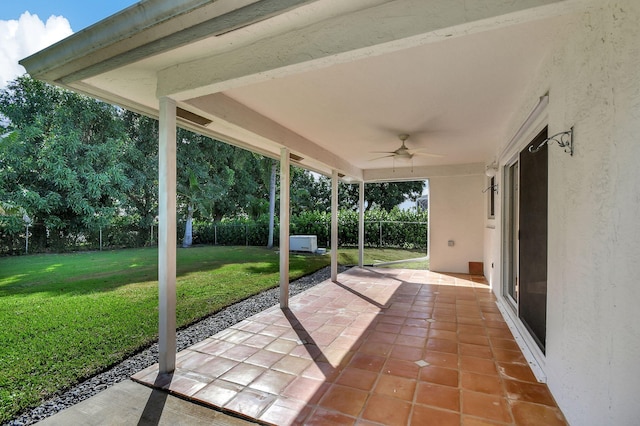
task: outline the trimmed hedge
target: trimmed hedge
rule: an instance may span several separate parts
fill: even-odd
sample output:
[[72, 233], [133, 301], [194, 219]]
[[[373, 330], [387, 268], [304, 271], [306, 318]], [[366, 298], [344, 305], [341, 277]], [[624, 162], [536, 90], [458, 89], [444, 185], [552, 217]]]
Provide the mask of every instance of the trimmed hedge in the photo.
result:
[[[365, 247], [423, 249], [427, 249], [427, 212], [402, 211], [395, 209], [389, 212], [374, 210], [365, 213]], [[268, 216], [262, 216], [258, 220], [240, 219], [231, 219], [218, 222], [194, 222], [193, 226], [194, 244], [266, 246], [268, 237]], [[290, 220], [290, 235], [316, 235], [319, 247], [330, 247], [331, 218], [329, 213], [319, 212], [306, 212], [292, 216]], [[339, 211], [338, 222], [338, 245], [342, 247], [355, 247], [358, 243], [358, 212], [347, 210]], [[279, 225], [276, 218], [274, 234], [274, 245], [279, 245]], [[179, 224], [178, 233], [183, 232], [184, 224]]]
[[[35, 224], [29, 228], [29, 253], [48, 252], [60, 253], [73, 251], [141, 247], [157, 244], [157, 226], [141, 228], [137, 223], [138, 219], [134, 217], [122, 216], [117, 218], [108, 226], [102, 227], [102, 244], [100, 244], [100, 228], [51, 230], [40, 224]], [[390, 212], [376, 209], [365, 212], [365, 247], [388, 248], [427, 249], [427, 212], [403, 211], [395, 209]], [[233, 245], [266, 246], [268, 239], [268, 215], [264, 215], [255, 220], [244, 218], [224, 219], [218, 222], [193, 221], [193, 243], [209, 245]], [[331, 220], [330, 213], [322, 212], [306, 212], [290, 217], [290, 235], [316, 235], [319, 247], [330, 247]], [[25, 253], [25, 229], [20, 219], [4, 217], [0, 227], [0, 255], [18, 255]], [[342, 247], [356, 247], [358, 243], [358, 211], [343, 210], [339, 212], [338, 245]], [[184, 231], [184, 222], [177, 222], [177, 241], [181, 242]], [[277, 217], [274, 232], [274, 246], [279, 246], [279, 225]]]
[[[123, 248], [137, 248], [157, 244], [157, 226], [141, 228], [136, 222], [136, 218], [125, 216], [121, 216], [112, 221], [112, 223], [101, 228], [96, 226], [91, 228], [79, 227], [69, 227], [61, 229], [47, 228], [44, 224], [36, 223], [29, 227], [28, 253], [61, 253], [77, 251]], [[0, 220], [0, 255], [20, 255], [25, 253], [26, 249], [25, 232], [26, 230], [21, 218], [5, 217]]]

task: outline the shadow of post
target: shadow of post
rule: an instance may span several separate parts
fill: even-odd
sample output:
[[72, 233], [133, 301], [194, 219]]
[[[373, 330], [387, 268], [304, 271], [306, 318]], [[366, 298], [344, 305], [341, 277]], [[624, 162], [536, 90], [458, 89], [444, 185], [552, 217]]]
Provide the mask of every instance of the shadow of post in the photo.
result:
[[297, 318], [295, 314], [289, 307], [281, 309], [285, 316], [309, 355], [314, 362], [319, 366], [325, 376], [327, 376], [332, 372], [324, 371], [326, 365], [330, 365], [329, 361], [325, 356], [320, 348], [314, 340], [310, 333], [306, 330], [302, 324]]
[[[323, 352], [323, 350], [316, 342], [308, 331], [290, 308], [282, 308], [281, 310], [302, 343], [315, 364], [324, 376], [324, 383], [307, 400], [319, 403], [331, 386], [336, 383], [342, 372], [351, 365], [353, 369], [357, 369], [382, 375], [383, 366], [387, 366], [384, 374], [405, 376], [408, 372], [415, 373], [416, 379], [420, 368], [415, 362], [401, 359], [392, 360], [389, 364], [389, 353], [360, 352], [359, 348], [364, 344], [379, 323], [379, 318], [373, 319], [367, 326], [362, 329], [360, 334], [345, 351], [345, 355], [340, 359], [333, 359], [333, 363]], [[396, 297], [401, 297], [406, 287], [427, 285], [431, 288], [430, 284], [419, 282], [411, 282], [395, 278], [398, 283], [398, 287], [388, 295], [387, 299], [382, 303], [339, 281], [331, 281], [332, 284], [368, 303], [377, 309], [376, 315], [382, 316], [391, 306]], [[389, 275], [367, 268], [361, 268], [355, 274], [359, 276], [374, 278], [383, 278]], [[295, 424], [307, 424], [303, 422], [313, 418], [309, 413], [302, 410], [298, 412]]]
[[[281, 310], [288, 321], [291, 327], [295, 332], [310, 357], [318, 368], [322, 373], [327, 381], [331, 382], [335, 377], [345, 366], [349, 360], [344, 360], [335, 367], [323, 352], [321, 347], [316, 342], [290, 308], [286, 307]], [[338, 281], [333, 281], [332, 283], [360, 298], [366, 302], [378, 308], [381, 312], [388, 308], [389, 304], [383, 304], [361, 293]]]
[[168, 391], [161, 389], [171, 383], [173, 376], [172, 372], [168, 374], [159, 374], [154, 383], [154, 387], [147, 401], [137, 425], [140, 426], [156, 426], [159, 424], [168, 396]]
[[334, 284], [353, 294], [367, 302], [377, 307], [382, 310], [388, 308], [388, 305], [384, 305], [353, 289], [345, 285], [338, 281], [333, 281], [333, 285]]

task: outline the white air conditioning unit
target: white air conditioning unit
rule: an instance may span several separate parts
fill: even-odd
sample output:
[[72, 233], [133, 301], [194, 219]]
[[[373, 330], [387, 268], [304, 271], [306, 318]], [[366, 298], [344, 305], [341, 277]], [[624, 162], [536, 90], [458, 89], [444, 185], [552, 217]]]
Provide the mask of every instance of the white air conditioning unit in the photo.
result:
[[317, 249], [317, 235], [291, 235], [290, 238], [290, 251], [295, 251], [316, 253]]

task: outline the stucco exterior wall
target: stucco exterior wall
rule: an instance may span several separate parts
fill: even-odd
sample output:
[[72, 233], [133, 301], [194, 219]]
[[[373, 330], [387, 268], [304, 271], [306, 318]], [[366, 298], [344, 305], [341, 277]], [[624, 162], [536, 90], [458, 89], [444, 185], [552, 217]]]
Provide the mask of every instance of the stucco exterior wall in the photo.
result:
[[[495, 220], [488, 221], [484, 230], [484, 242], [483, 251], [484, 274], [493, 291], [496, 291], [495, 286], [499, 284], [500, 272], [500, 262], [499, 264], [500, 256], [500, 245], [493, 242], [496, 237]], [[500, 204], [497, 200], [495, 204]]]
[[[549, 135], [574, 127], [575, 154], [571, 157], [555, 144], [549, 147], [549, 192], [547, 350], [542, 362], [549, 387], [571, 425], [637, 425], [640, 420], [640, 363], [640, 282], [635, 271], [640, 260], [640, 36], [640, 3], [635, 0], [618, 1], [584, 1], [582, 10], [566, 18], [566, 25], [558, 32], [556, 50], [541, 67], [538, 80], [532, 83], [523, 102], [523, 111], [530, 110], [531, 101], [549, 91], [549, 104], [542, 118], [549, 125]], [[485, 261], [500, 255], [502, 213], [499, 208], [495, 229], [485, 228]], [[500, 273], [492, 275], [494, 291], [501, 297]], [[511, 127], [517, 130], [527, 113], [516, 115]]]
[[[429, 179], [430, 194], [429, 215], [429, 237], [430, 269], [434, 271], [447, 272], [468, 273], [468, 261], [482, 262], [483, 256], [483, 216], [484, 208], [483, 193], [484, 175], [467, 175], [465, 176], [435, 177]], [[453, 246], [447, 245], [450, 240], [455, 241]]]

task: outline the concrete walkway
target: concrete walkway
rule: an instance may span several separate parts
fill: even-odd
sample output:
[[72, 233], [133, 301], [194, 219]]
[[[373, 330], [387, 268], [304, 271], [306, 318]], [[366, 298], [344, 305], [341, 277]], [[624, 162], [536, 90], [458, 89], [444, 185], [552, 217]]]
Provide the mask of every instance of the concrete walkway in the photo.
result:
[[65, 425], [63, 426], [78, 425], [188, 425], [246, 426], [255, 424], [179, 398], [171, 395], [164, 391], [155, 390], [127, 379], [98, 394], [38, 423], [39, 426]]

